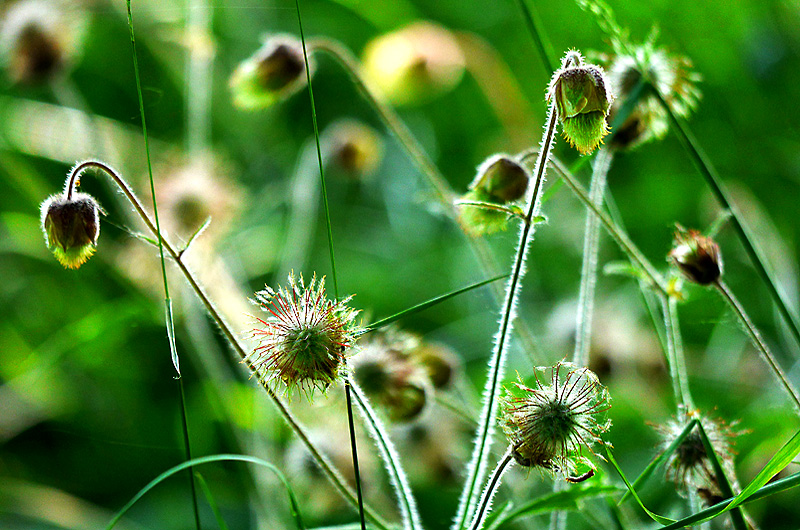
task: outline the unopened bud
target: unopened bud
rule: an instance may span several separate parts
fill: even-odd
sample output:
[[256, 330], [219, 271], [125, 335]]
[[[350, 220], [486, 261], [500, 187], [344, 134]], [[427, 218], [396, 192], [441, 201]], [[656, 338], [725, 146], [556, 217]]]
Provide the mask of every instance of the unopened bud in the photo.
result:
[[613, 98], [607, 88], [603, 70], [595, 65], [585, 65], [579, 53], [573, 51], [568, 54], [567, 65], [556, 72], [551, 82], [548, 93], [548, 99], [555, 102], [558, 117], [562, 125], [564, 137], [582, 154], [589, 154], [601, 143], [603, 138], [609, 131], [606, 119]]
[[713, 239], [704, 236], [695, 230], [687, 230], [678, 226], [674, 236], [675, 245], [669, 255], [673, 262], [688, 280], [701, 285], [708, 285], [717, 281], [722, 272], [722, 262], [719, 247]]
[[383, 143], [381, 138], [375, 130], [359, 122], [352, 120], [342, 120], [330, 126], [326, 135], [330, 148], [330, 162], [339, 170], [353, 180], [360, 180], [372, 175], [377, 169], [383, 155]]
[[41, 206], [41, 222], [47, 246], [52, 251], [59, 263], [68, 268], [75, 269], [87, 261], [95, 252], [96, 244], [99, 234], [99, 214], [100, 208], [94, 198], [84, 193], [73, 192], [70, 197], [67, 193], [53, 195], [44, 201]]
[[[306, 84], [305, 61], [301, 42], [289, 35], [279, 35], [268, 38], [257, 52], [238, 66], [231, 77], [229, 85], [233, 95], [234, 104], [239, 107], [248, 110], [268, 107], [279, 101], [292, 95]], [[310, 61], [309, 68], [313, 68]]]
[[479, 166], [477, 175], [468, 189], [480, 189], [486, 192], [496, 202], [501, 204], [522, 199], [525, 194], [530, 178], [526, 169], [505, 154], [491, 156]]

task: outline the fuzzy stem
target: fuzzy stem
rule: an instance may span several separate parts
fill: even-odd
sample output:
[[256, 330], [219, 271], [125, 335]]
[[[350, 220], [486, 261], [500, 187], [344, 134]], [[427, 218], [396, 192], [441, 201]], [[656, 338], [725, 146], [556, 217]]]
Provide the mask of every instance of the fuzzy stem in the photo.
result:
[[[99, 169], [115, 182], [131, 204], [150, 232], [162, 243], [163, 247], [172, 258], [193, 291], [217, 325], [231, 347], [247, 366], [251, 373], [259, 375], [251, 362], [246, 360], [248, 354], [235, 333], [209, 298], [193, 274], [187, 267], [175, 247], [158, 232], [154, 223], [128, 184], [116, 171], [106, 164], [95, 160], [87, 160], [76, 165], [71, 174], [72, 179], [78, 176], [86, 169], [91, 167]], [[259, 382], [284, 419], [305, 445], [316, 462], [332, 484], [347, 501], [357, 508], [357, 497], [336, 468], [323, 456], [310, 439], [304, 428], [289, 410], [286, 405], [270, 387], [267, 381], [259, 377]], [[364, 513], [376, 526], [383, 530], [390, 530], [389, 524], [369, 507], [365, 505]]]
[[[387, 103], [380, 93], [363, 75], [361, 65], [352, 52], [338, 42], [328, 39], [317, 37], [308, 41], [309, 52], [313, 54], [319, 52], [327, 54], [343, 68], [359, 91], [389, 131], [397, 140], [410, 157], [412, 161], [433, 191], [435, 198], [447, 216], [457, 223], [463, 233], [464, 229], [458, 222], [458, 211], [453, 201], [458, 196], [452, 190], [444, 177], [394, 109]], [[483, 272], [488, 276], [497, 276], [498, 268], [490, 248], [484, 239], [471, 237], [464, 232]], [[521, 324], [516, 329], [522, 348], [531, 359], [533, 365], [542, 364], [543, 356], [527, 325]], [[505, 294], [500, 286], [496, 286], [491, 289], [499, 305]]]
[[718, 202], [730, 213], [733, 226], [738, 236], [758, 274], [768, 289], [783, 318], [788, 326], [797, 344], [800, 345], [800, 325], [795, 314], [793, 314], [766, 265], [761, 251], [754, 243], [755, 239], [750, 230], [743, 222], [743, 218], [737, 207], [731, 200], [728, 192], [715, 168], [683, 120], [678, 117], [657, 89], [653, 86], [653, 91], [674, 125], [681, 143], [691, 156], [693, 162], [711, 189]]
[[[576, 328], [576, 336], [573, 360], [577, 366], [586, 366], [589, 360], [596, 285], [598, 272], [599, 236], [600, 226], [598, 217], [588, 210], [585, 227], [583, 256]], [[613, 157], [612, 151], [606, 148], [601, 148], [595, 158], [590, 187], [590, 199], [598, 208], [602, 207], [607, 177]]]
[[762, 355], [794, 403], [795, 407], [800, 411], [800, 398], [797, 391], [788, 380], [763, 339], [760, 333], [748, 316], [743, 307], [733, 293], [722, 279], [719, 279], [713, 284], [725, 300], [731, 307], [750, 337], [754, 345]]
[[540, 205], [540, 193], [543, 183], [550, 153], [555, 140], [557, 117], [555, 103], [551, 103], [548, 113], [548, 120], [534, 170], [534, 186], [530, 196], [525, 222], [521, 225], [520, 235], [511, 277], [507, 286], [505, 302], [500, 317], [500, 326], [496, 336], [495, 347], [489, 362], [489, 370], [484, 393], [484, 402], [475, 439], [475, 447], [468, 469], [468, 478], [461, 496], [458, 510], [453, 529], [463, 529], [472, 515], [474, 505], [478, 500], [478, 486], [485, 476], [497, 407], [497, 397], [506, 357], [507, 338], [512, 328], [520, 283], [524, 275], [524, 264], [529, 246], [530, 237], [534, 228], [532, 220]]
[[666, 356], [672, 384], [674, 397], [679, 411], [685, 413], [695, 408], [688, 384], [688, 378], [686, 370], [682, 338], [680, 332], [677, 308], [677, 302], [674, 297], [663, 295], [658, 295], [662, 305], [666, 339]]
[[348, 377], [346, 382], [352, 389], [355, 399], [366, 425], [377, 445], [391, 482], [397, 496], [404, 529], [415, 530], [423, 530], [420, 520], [415, 499], [413, 495], [405, 473], [400, 464], [400, 458], [383, 424], [370, 404], [368, 399], [352, 378]]
[[514, 461], [512, 453], [514, 452], [510, 446], [506, 451], [490, 477], [486, 487], [483, 492], [471, 525], [469, 530], [480, 530], [490, 509], [491, 502], [505, 472]]

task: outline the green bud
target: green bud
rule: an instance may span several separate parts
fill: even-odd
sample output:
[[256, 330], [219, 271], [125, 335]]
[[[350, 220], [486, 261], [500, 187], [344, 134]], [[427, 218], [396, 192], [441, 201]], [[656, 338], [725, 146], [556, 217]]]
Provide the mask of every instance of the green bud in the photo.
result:
[[473, 190], [479, 189], [487, 193], [493, 202], [500, 204], [518, 200], [524, 197], [530, 178], [526, 169], [505, 154], [491, 156], [479, 166], [477, 175], [468, 188]]
[[[229, 83], [235, 105], [246, 110], [250, 110], [268, 107], [292, 95], [306, 85], [305, 61], [301, 42], [289, 35], [277, 35], [267, 39], [258, 51], [239, 65], [232, 75]], [[313, 70], [313, 66], [309, 61], [309, 67]]]
[[589, 154], [601, 143], [603, 138], [609, 131], [606, 119], [613, 98], [607, 88], [603, 70], [595, 65], [585, 65], [579, 53], [570, 51], [566, 65], [554, 74], [548, 93], [548, 99], [555, 102], [557, 114], [563, 128], [563, 134], [570, 144], [578, 149], [581, 154]]
[[70, 196], [66, 193], [53, 195], [44, 201], [41, 206], [41, 223], [47, 246], [53, 253], [58, 261], [66, 268], [77, 269], [94, 254], [99, 233], [99, 214], [100, 208], [94, 198], [84, 193], [73, 192]]
[[349, 178], [355, 181], [364, 179], [375, 173], [381, 161], [383, 153], [383, 145], [382, 138], [374, 129], [354, 120], [342, 120], [330, 126], [326, 132], [325, 136], [329, 146], [330, 160], [334, 167]]

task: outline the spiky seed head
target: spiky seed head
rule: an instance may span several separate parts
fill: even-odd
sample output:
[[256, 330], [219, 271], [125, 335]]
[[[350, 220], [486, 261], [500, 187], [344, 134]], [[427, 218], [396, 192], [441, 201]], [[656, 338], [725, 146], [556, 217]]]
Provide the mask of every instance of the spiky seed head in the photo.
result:
[[372, 128], [360, 122], [353, 120], [340, 120], [326, 129], [325, 138], [329, 151], [330, 161], [336, 169], [348, 178], [354, 181], [361, 181], [373, 175], [380, 164], [383, 154], [383, 142], [381, 136]]
[[87, 194], [73, 191], [70, 197], [66, 191], [49, 197], [40, 205], [41, 219], [41, 225], [47, 246], [53, 253], [58, 261], [66, 268], [77, 269], [91, 257], [95, 251], [100, 228], [99, 219], [99, 213], [101, 209], [95, 199]]
[[[234, 105], [246, 110], [266, 108], [292, 95], [305, 86], [307, 80], [302, 43], [292, 35], [275, 35], [267, 38], [260, 49], [247, 59], [240, 63], [230, 78], [229, 86], [233, 94]], [[309, 68], [313, 73], [313, 63], [309, 58]]]
[[452, 33], [443, 27], [429, 22], [417, 22], [395, 31], [378, 37], [365, 46], [363, 61], [365, 74], [386, 96], [393, 103], [399, 105], [417, 104], [428, 101], [454, 88], [462, 78], [465, 70], [465, 58], [457, 39]]
[[555, 72], [548, 89], [547, 101], [554, 101], [558, 118], [562, 126], [564, 138], [582, 154], [589, 154], [602, 143], [602, 139], [609, 131], [606, 118], [613, 98], [612, 94], [606, 82], [603, 69], [593, 64], [584, 64], [582, 56], [575, 50], [568, 52], [565, 62], [566, 66]]
[[560, 362], [551, 368], [537, 368], [535, 372], [535, 384], [533, 388], [527, 386], [520, 381], [507, 388], [502, 398], [500, 423], [509, 440], [515, 460], [521, 465], [563, 474], [565, 478], [570, 478], [578, 463], [589, 463], [582, 451], [591, 452], [591, 448], [611, 426], [606, 413], [610, 406], [611, 399], [606, 388], [599, 382], [595, 374], [587, 368], [581, 368], [569, 362]]
[[269, 316], [263, 319], [257, 318], [259, 325], [252, 333], [259, 340], [259, 344], [245, 360], [260, 378], [278, 380], [285, 384], [287, 392], [300, 387], [309, 397], [315, 388], [324, 391], [340, 377], [345, 363], [346, 354], [354, 345], [360, 329], [354, 321], [358, 312], [347, 305], [352, 297], [337, 301], [326, 298], [324, 277], [318, 282], [315, 275], [307, 286], [302, 277], [298, 281], [290, 273], [287, 288], [281, 287], [276, 291], [268, 287], [255, 293], [255, 300]]
[[[604, 63], [607, 67], [607, 78], [617, 98], [610, 112], [611, 120], [620, 111], [642, 82], [649, 82], [660, 93], [672, 112], [681, 117], [688, 117], [697, 105], [701, 95], [696, 85], [701, 79], [700, 75], [692, 71], [692, 63], [688, 58], [670, 53], [664, 48], [656, 47], [652, 39], [642, 44], [626, 47], [623, 52], [606, 59]], [[613, 148], [622, 150], [631, 149], [649, 141], [662, 138], [669, 129], [669, 116], [656, 96], [651, 90], [645, 90], [638, 95], [638, 101], [625, 120], [614, 133], [610, 144]]]
[[420, 341], [416, 336], [390, 328], [389, 330], [376, 332], [367, 343], [363, 345], [359, 354], [352, 363], [352, 372], [356, 380], [367, 394], [379, 403], [392, 421], [406, 422], [417, 418], [425, 409], [431, 389], [431, 383], [425, 370], [411, 357], [410, 353]]
[[[692, 491], [696, 492], [710, 504], [714, 504], [713, 499], [721, 499], [722, 493], [712, 464], [703, 441], [699, 429], [695, 426], [667, 459], [665, 471], [666, 478], [676, 484], [680, 493], [684, 495]], [[689, 422], [695, 419], [699, 420], [729, 482], [735, 489], [736, 481], [731, 443], [736, 434], [732, 427], [721, 420], [708, 417], [695, 410], [681, 413], [664, 425], [655, 427], [662, 437], [661, 448], [665, 450], [674, 443]]]
[[687, 279], [700, 285], [708, 285], [718, 280], [722, 273], [722, 260], [718, 244], [712, 239], [703, 235], [696, 230], [688, 230], [678, 225], [674, 237], [674, 248], [669, 252], [669, 257]]

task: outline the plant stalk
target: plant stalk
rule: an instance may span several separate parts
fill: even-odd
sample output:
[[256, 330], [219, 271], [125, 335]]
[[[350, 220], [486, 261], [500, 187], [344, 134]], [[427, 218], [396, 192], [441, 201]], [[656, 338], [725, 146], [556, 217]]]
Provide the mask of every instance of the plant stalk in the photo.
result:
[[500, 483], [502, 477], [505, 472], [514, 461], [513, 456], [513, 450], [510, 446], [506, 451], [495, 469], [492, 473], [481, 497], [471, 525], [469, 530], [480, 530], [488, 514], [492, 500]]

